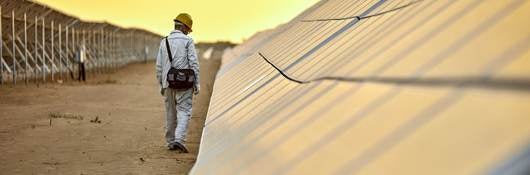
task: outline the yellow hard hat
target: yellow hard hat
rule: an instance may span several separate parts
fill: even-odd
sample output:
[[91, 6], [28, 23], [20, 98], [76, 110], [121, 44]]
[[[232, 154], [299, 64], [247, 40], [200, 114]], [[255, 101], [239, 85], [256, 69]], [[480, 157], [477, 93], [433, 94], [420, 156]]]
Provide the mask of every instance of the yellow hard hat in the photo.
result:
[[190, 31], [192, 31], [192, 27], [193, 21], [190, 15], [186, 13], [180, 13], [174, 20], [176, 23], [177, 21], [182, 23], [190, 29]]

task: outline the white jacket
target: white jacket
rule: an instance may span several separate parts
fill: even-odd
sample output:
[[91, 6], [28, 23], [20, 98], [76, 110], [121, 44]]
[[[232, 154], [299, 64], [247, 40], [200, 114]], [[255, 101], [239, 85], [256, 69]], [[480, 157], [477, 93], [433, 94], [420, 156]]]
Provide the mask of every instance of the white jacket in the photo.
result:
[[[200, 90], [199, 77], [199, 64], [197, 54], [195, 49], [194, 42], [192, 38], [184, 34], [178, 30], [173, 30], [168, 37], [168, 38], [173, 59], [172, 64], [174, 68], [179, 69], [184, 69], [191, 68], [195, 73], [196, 80], [195, 82], [194, 89], [197, 94]], [[168, 87], [167, 74], [171, 66], [169, 63], [169, 60], [167, 52], [165, 38], [163, 38], [160, 43], [159, 51], [157, 56], [156, 63], [156, 77], [162, 90], [163, 89]]]

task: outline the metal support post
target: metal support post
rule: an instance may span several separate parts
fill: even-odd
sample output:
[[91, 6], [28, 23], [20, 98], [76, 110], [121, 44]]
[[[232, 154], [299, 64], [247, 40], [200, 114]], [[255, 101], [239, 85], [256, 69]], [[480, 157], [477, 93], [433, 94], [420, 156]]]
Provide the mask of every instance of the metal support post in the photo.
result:
[[[53, 66], [55, 62], [54, 41], [54, 21], [51, 21], [51, 63], [52, 61], [51, 68], [51, 80], [53, 81], [55, 80], [54, 75], [55, 71]], [[57, 65], [56, 63], [55, 65]]]
[[71, 67], [72, 73], [73, 73], [73, 77], [71, 78], [74, 78], [73, 80], [75, 80], [75, 77], [76, 73], [77, 73], [76, 68], [78, 68], [78, 64], [76, 64], [77, 62], [76, 58], [76, 54], [77, 50], [75, 46], [75, 34], [76, 30], [72, 27], [71, 32], [70, 30], [71, 35], [71, 39], [72, 57], [71, 57], [73, 61], [72, 63], [73, 63]]
[[62, 24], [59, 24], [59, 44], [58, 42], [59, 46], [59, 71], [60, 79], [62, 82], [63, 78], [64, 71], [63, 66], [63, 58], [62, 47], [63, 49], [62, 44]]
[[12, 16], [11, 14], [12, 24], [12, 55], [13, 63], [12, 61], [13, 67], [12, 71], [13, 85], [17, 86], [16, 85], [17, 73], [16, 60], [15, 39], [15, 15], [14, 17], [15, 13], [13, 9], [12, 12]]
[[27, 15], [28, 14], [24, 13], [24, 61], [25, 65], [24, 72], [24, 79], [26, 86], [28, 83], [28, 71], [29, 67], [28, 62], [27, 56], [28, 58], [27, 39]]
[[[66, 47], [65, 56], [66, 56], [65, 59], [65, 64], [66, 70], [69, 70], [69, 61], [68, 61], [70, 53], [69, 50], [69, 43], [68, 45], [69, 40], [68, 38], [69, 30], [68, 26], [66, 26], [65, 31], [65, 49]], [[66, 81], [68, 78], [68, 76], [67, 76], [65, 78]], [[66, 71], [67, 74], [68, 75], [68, 71]]]
[[[34, 54], [34, 64], [37, 65], [38, 65], [38, 32], [38, 18], [39, 17], [35, 16], [34, 23], [34, 46], [33, 50]], [[38, 80], [38, 78], [37, 71], [33, 71], [32, 76], [33, 77], [35, 82], [39, 81]], [[42, 71], [42, 68], [41, 69]], [[40, 70], [39, 71], [40, 73]]]
[[[4, 81], [3, 76], [4, 68], [3, 61], [4, 63], [3, 56], [3, 38], [2, 25], [2, 21], [0, 17], [0, 85], [3, 85]], [[2, 14], [2, 9], [0, 5], [0, 14]]]
[[107, 50], [108, 48], [106, 46], [106, 33], [103, 29], [102, 32], [102, 38], [101, 42], [102, 52], [102, 56], [104, 65], [103, 68], [105, 69], [103, 69], [105, 73], [108, 72], [108, 63], [107, 54], [108, 50]]
[[45, 59], [45, 28], [45, 20], [43, 16], [42, 18], [42, 55], [41, 59], [42, 65], [41, 69], [42, 75], [42, 80], [44, 84], [46, 80], [45, 77], [46, 73], [45, 70], [46, 66]]

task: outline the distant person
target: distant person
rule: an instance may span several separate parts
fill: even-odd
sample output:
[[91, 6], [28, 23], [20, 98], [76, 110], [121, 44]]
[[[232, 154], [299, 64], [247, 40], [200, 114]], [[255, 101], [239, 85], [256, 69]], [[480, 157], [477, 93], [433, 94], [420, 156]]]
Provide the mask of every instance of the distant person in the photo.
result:
[[86, 57], [86, 53], [85, 49], [86, 49], [84, 44], [82, 44], [78, 51], [76, 53], [76, 59], [78, 62], [78, 81], [86, 81], [85, 61]]
[[188, 122], [191, 117], [192, 111], [192, 94], [196, 95], [200, 92], [199, 77], [199, 64], [195, 48], [193, 39], [186, 35], [192, 32], [192, 21], [191, 16], [185, 13], [180, 13], [174, 20], [174, 30], [166, 37], [161, 40], [156, 62], [156, 76], [161, 88], [160, 93], [164, 97], [166, 112], [166, 133], [165, 135], [169, 150], [178, 150], [187, 154], [188, 151], [184, 143], [188, 126]]
[[144, 46], [144, 63], [147, 63], [147, 59], [149, 52], [149, 48], [146, 44], [146, 46]]

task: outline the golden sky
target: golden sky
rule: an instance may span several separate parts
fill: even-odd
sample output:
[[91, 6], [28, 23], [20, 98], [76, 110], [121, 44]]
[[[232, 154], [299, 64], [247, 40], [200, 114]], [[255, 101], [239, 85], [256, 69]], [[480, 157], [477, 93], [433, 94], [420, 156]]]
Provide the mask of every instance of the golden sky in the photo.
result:
[[197, 41], [208, 41], [227, 40], [235, 42], [240, 42], [258, 31], [275, 27], [280, 24], [287, 22], [306, 9], [317, 2], [319, 0], [185, 0], [77, 0], [35, 0], [42, 3], [71, 15], [76, 16], [84, 20], [97, 21], [107, 21], [114, 24], [125, 27], [136, 27], [146, 29], [161, 35], [166, 35], [173, 29], [173, 24], [172, 19], [177, 16], [179, 12], [186, 12], [190, 14], [194, 21], [192, 37]]

